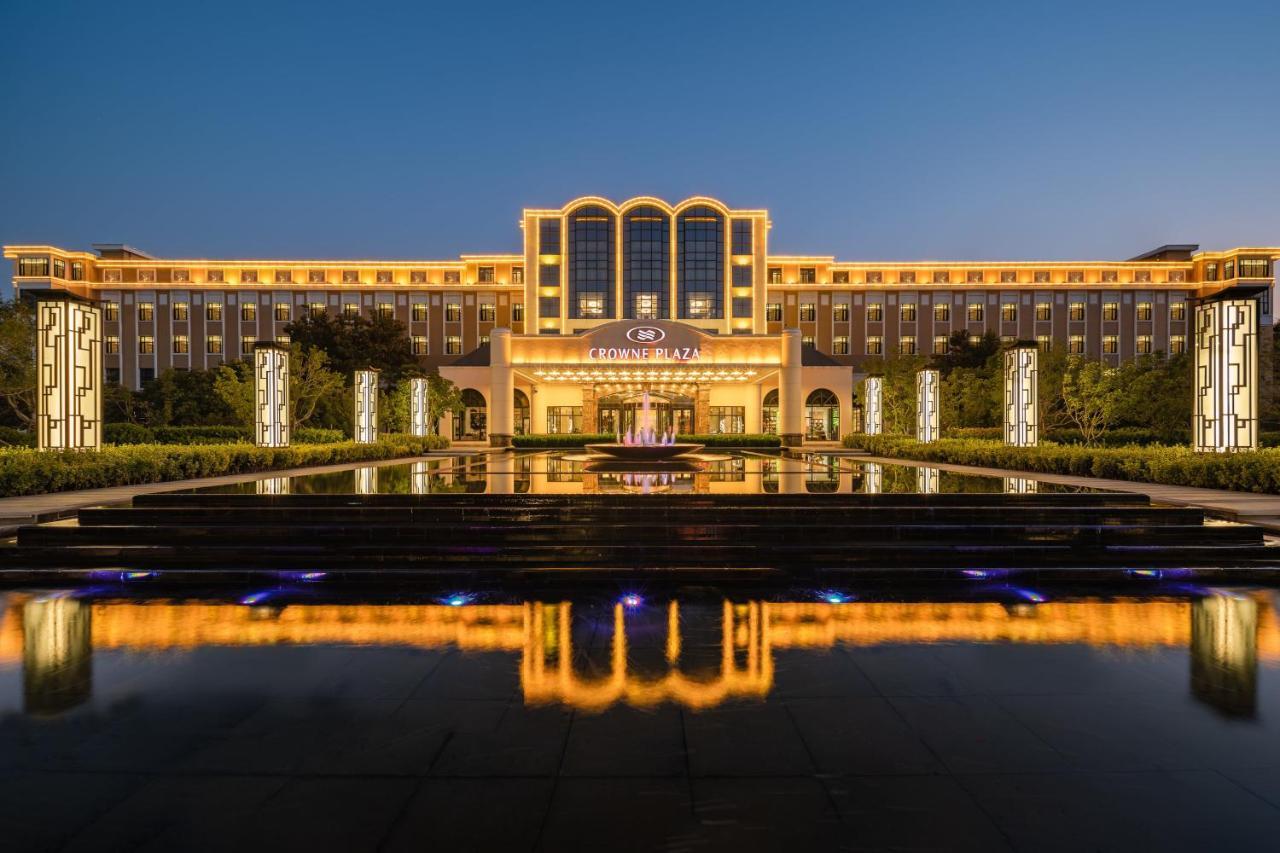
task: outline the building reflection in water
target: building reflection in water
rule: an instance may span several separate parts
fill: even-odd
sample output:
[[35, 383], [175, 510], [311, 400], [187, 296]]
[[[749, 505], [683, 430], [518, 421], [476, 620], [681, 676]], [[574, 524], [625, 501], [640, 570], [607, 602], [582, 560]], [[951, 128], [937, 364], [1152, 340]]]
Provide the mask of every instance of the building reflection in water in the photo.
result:
[[378, 493], [378, 468], [375, 466], [364, 466], [354, 469], [355, 483], [355, 493], [361, 495], [372, 495]]
[[285, 495], [290, 493], [290, 478], [286, 477], [272, 477], [259, 480], [255, 482], [256, 493], [262, 495]]
[[881, 494], [883, 491], [883, 466], [878, 463], [866, 463], [863, 465], [864, 473], [863, 480], [864, 492], [868, 494]]
[[1004, 485], [1003, 490], [1005, 494], [1030, 494], [1038, 492], [1038, 484], [1036, 480], [1018, 477], [1005, 477], [1003, 480]]
[[920, 494], [937, 494], [939, 491], [939, 486], [941, 475], [941, 470], [933, 467], [922, 467], [916, 468], [917, 476], [917, 492]]
[[265, 607], [210, 601], [79, 600], [69, 596], [35, 597], [14, 593], [0, 615], [0, 665], [23, 663], [27, 711], [48, 714], [68, 709], [90, 698], [93, 651], [159, 651], [278, 645], [359, 645], [506, 651], [519, 658], [519, 678], [526, 702], [563, 704], [593, 712], [621, 703], [645, 708], [668, 702], [699, 710], [735, 699], [761, 699], [773, 689], [776, 651], [821, 650], [836, 646], [915, 645], [938, 643], [1047, 645], [1074, 644], [1098, 648], [1189, 649], [1192, 695], [1231, 716], [1251, 716], [1256, 706], [1258, 660], [1280, 663], [1280, 626], [1268, 601], [1251, 595], [1224, 593], [1200, 599], [1078, 599], [1008, 606], [1007, 602], [670, 602], [626, 608], [622, 603], [527, 602], [514, 604], [363, 604], [291, 603]]

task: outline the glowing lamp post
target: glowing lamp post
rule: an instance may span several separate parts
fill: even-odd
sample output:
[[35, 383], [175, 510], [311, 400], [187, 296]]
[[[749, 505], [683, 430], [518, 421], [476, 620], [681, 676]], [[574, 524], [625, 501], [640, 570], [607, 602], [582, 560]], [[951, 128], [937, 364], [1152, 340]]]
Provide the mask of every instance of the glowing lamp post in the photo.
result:
[[372, 369], [356, 371], [354, 375], [354, 438], [357, 443], [368, 444], [377, 442], [378, 436], [378, 371]]
[[37, 445], [40, 450], [100, 450], [102, 441], [102, 335], [101, 312], [96, 306], [67, 295], [41, 295], [36, 303], [37, 397], [36, 426]]
[[290, 445], [291, 411], [289, 393], [289, 353], [286, 348], [270, 343], [257, 343], [254, 348], [255, 426], [255, 440], [258, 447], [286, 447]]
[[1195, 316], [1195, 391], [1193, 421], [1194, 450], [1201, 452], [1232, 452], [1254, 450], [1258, 448], [1258, 388], [1259, 366], [1257, 330], [1257, 304], [1252, 300], [1226, 300], [1197, 306]]
[[881, 435], [883, 423], [882, 412], [882, 405], [883, 379], [879, 376], [868, 376], [864, 382], [864, 430], [867, 435]]
[[1038, 348], [1036, 344], [1022, 343], [1004, 353], [1004, 441], [1006, 445], [1021, 447], [1032, 447], [1038, 444], [1038, 390], [1037, 383], [1038, 361]]
[[925, 443], [935, 442], [940, 436], [939, 405], [940, 373], [934, 369], [923, 369], [916, 373], [917, 409], [916, 440]]
[[428, 379], [424, 377], [417, 377], [410, 380], [410, 430], [412, 435], [425, 438], [429, 433], [429, 388]]

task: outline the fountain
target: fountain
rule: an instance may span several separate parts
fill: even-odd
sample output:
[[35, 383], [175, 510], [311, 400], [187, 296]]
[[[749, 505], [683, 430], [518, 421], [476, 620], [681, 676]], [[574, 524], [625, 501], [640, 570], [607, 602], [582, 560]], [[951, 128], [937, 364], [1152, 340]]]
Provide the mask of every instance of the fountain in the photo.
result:
[[586, 450], [595, 455], [618, 460], [649, 462], [675, 460], [703, 449], [705, 445], [690, 443], [677, 443], [673, 431], [658, 432], [653, 425], [654, 414], [650, 407], [649, 394], [646, 390], [643, 394], [639, 423], [628, 433], [619, 433], [614, 443], [586, 444]]

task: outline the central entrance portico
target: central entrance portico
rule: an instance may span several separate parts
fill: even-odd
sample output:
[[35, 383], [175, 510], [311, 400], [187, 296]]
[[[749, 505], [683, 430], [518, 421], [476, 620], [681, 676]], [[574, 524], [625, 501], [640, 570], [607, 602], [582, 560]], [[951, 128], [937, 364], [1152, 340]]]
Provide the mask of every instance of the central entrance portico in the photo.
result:
[[[778, 432], [785, 446], [798, 446], [805, 440], [805, 407], [808, 396], [818, 391], [840, 411], [838, 420], [849, 424], [853, 399], [853, 371], [801, 346], [799, 331], [785, 330], [779, 335], [718, 335], [685, 323], [663, 320], [624, 320], [601, 325], [572, 336], [511, 335], [507, 329], [494, 330], [487, 353], [483, 347], [441, 369], [441, 375], [465, 389], [474, 389], [488, 401], [488, 440], [492, 446], [507, 446], [517, 430], [511, 401], [523, 393], [530, 402], [529, 432], [617, 433], [632, 427], [641, 396], [647, 390], [661, 426], [682, 434]], [[776, 397], [777, 417], [764, 418], [764, 399]]]

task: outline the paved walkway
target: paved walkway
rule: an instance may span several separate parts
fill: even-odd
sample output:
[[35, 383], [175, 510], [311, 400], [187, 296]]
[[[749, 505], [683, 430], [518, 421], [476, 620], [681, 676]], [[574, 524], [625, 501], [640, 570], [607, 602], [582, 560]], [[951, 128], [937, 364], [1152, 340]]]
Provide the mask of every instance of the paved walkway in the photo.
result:
[[997, 477], [1016, 477], [1057, 484], [1102, 489], [1146, 495], [1156, 502], [1177, 505], [1201, 507], [1211, 516], [1255, 525], [1280, 533], [1280, 495], [1166, 485], [1124, 480], [1050, 474], [976, 466], [917, 461], [900, 458], [883, 457], [852, 451], [838, 455], [865, 461], [887, 464], [908, 464], [932, 467], [957, 473]]
[[281, 477], [328, 473], [360, 467], [404, 464], [424, 459], [457, 456], [458, 453], [448, 450], [416, 457], [304, 467], [213, 477], [4, 498], [0, 498], [0, 537], [13, 535], [20, 525], [51, 521], [73, 516], [79, 508], [127, 502], [137, 495], [240, 483], [271, 477]]

